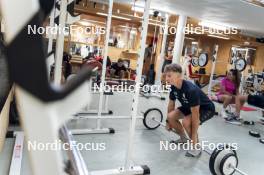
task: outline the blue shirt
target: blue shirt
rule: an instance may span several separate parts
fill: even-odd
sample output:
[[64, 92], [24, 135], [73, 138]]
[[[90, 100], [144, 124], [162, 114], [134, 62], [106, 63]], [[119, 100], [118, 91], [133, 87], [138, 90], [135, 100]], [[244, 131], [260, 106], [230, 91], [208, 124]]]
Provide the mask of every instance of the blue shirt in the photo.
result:
[[189, 81], [183, 80], [181, 89], [179, 89], [172, 85], [171, 87], [170, 96], [170, 100], [174, 101], [177, 99], [178, 99], [183, 107], [191, 109], [189, 108], [200, 105], [200, 110], [214, 110], [215, 108], [213, 103], [201, 89], [197, 86]]

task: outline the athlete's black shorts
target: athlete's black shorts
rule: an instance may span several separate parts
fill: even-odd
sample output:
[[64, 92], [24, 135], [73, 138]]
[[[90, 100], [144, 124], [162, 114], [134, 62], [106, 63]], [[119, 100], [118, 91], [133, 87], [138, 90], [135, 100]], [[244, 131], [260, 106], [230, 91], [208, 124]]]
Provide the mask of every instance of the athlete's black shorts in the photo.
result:
[[[200, 124], [201, 124], [210, 119], [215, 115], [215, 108], [213, 107], [209, 109], [201, 109], [200, 107]], [[178, 109], [182, 112], [184, 116], [187, 116], [191, 114], [191, 109], [186, 107], [180, 106], [182, 107], [178, 107]]]
[[261, 108], [264, 108], [264, 95], [248, 95], [248, 104]]

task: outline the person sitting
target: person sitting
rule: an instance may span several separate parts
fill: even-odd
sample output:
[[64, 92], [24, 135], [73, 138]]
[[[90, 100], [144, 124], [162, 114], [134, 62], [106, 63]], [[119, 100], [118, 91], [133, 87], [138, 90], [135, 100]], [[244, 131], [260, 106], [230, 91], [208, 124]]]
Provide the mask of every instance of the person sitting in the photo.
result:
[[228, 73], [226, 77], [221, 80], [220, 86], [220, 90], [217, 94], [216, 97], [212, 97], [212, 100], [215, 100], [221, 103], [223, 103], [223, 105], [220, 116], [221, 115], [224, 118], [228, 118], [227, 110], [226, 109], [229, 104], [234, 104], [235, 102], [235, 98], [239, 93], [240, 78], [240, 74], [237, 70], [233, 69], [231, 69]]
[[239, 95], [237, 96], [235, 101], [236, 107], [236, 111], [229, 116], [227, 122], [233, 124], [241, 124], [240, 119], [241, 119], [240, 114], [240, 112], [242, 108], [246, 102], [250, 105], [258, 107], [264, 109], [264, 94], [260, 94], [262, 95]]
[[87, 57], [84, 58], [83, 62], [87, 62], [85, 61], [96, 59], [93, 57], [95, 57], [94, 53], [90, 52]]
[[123, 63], [123, 61], [120, 57], [120, 59], [118, 59], [118, 62], [113, 64], [111, 67], [110, 74], [111, 74], [111, 78], [118, 77], [119, 79], [123, 79], [125, 75], [125, 73], [127, 70], [127, 69]]
[[[109, 56], [107, 56], [107, 62], [106, 66], [108, 69], [111, 65], [111, 60]], [[101, 57], [96, 61], [99, 61], [102, 65], [103, 63], [103, 57]]]

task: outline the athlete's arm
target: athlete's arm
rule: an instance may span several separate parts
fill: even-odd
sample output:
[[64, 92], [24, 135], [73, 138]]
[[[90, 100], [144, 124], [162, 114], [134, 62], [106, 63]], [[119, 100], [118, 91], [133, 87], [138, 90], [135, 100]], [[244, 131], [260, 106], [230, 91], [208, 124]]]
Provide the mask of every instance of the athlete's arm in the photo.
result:
[[175, 109], [175, 101], [171, 100], [169, 100], [168, 108], [167, 112], [168, 110], [168, 114], [169, 113]]
[[191, 140], [192, 140], [194, 144], [198, 143], [198, 130], [200, 122], [200, 115], [199, 108], [200, 110], [200, 105], [196, 105], [198, 106], [191, 107], [191, 117], [192, 115], [191, 119], [192, 123], [191, 128]]

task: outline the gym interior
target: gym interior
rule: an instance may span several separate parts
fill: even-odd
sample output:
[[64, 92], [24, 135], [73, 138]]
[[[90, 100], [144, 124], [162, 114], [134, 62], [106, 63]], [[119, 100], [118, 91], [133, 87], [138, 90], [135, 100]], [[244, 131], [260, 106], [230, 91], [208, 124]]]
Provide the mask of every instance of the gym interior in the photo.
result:
[[0, 0], [0, 175], [9, 175], [137, 175], [141, 174], [164, 175], [180, 174], [193, 175], [229, 175], [233, 174], [252, 175], [263, 174], [264, 118], [264, 0], [126, 0]]

